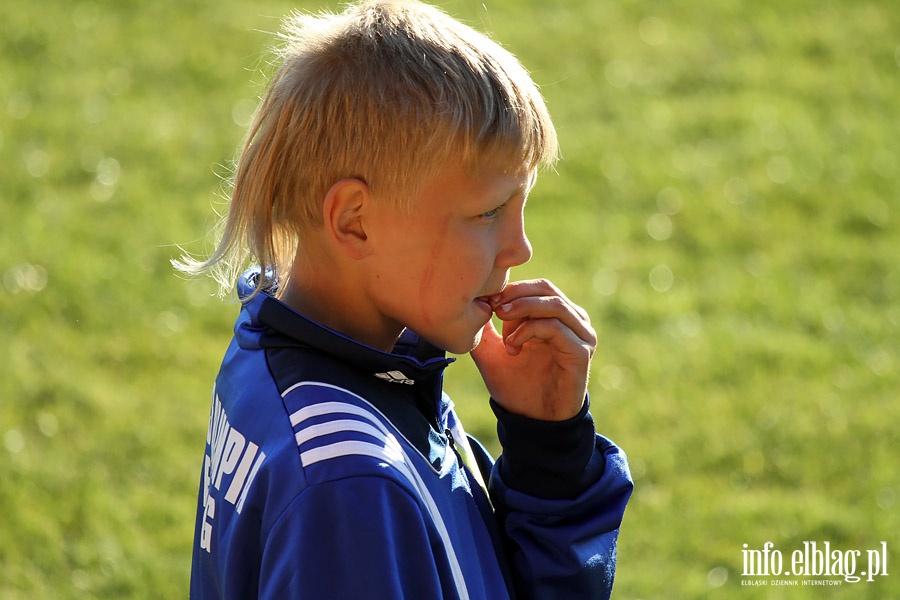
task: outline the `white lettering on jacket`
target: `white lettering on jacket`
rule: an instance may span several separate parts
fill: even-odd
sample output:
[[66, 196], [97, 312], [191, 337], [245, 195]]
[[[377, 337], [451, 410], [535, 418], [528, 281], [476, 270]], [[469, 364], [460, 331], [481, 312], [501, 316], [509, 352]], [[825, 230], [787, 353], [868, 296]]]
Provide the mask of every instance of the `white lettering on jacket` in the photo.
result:
[[236, 513], [240, 514], [250, 488], [260, 467], [266, 456], [254, 442], [247, 440], [243, 434], [231, 426], [218, 395], [214, 393], [207, 436], [207, 447], [203, 467], [203, 513], [200, 537], [200, 547], [207, 551], [211, 552], [214, 522], [216, 515], [216, 497], [212, 493], [213, 488], [218, 491], [227, 488], [223, 497], [225, 501], [235, 506]]

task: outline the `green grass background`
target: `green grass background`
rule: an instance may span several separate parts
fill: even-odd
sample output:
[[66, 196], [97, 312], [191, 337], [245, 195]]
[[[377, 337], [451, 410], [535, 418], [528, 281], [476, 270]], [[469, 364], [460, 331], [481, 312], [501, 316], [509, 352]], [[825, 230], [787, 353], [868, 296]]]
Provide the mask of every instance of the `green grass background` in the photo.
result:
[[[601, 338], [592, 373], [593, 411], [600, 429], [629, 453], [637, 486], [622, 528], [615, 598], [900, 598], [900, 483], [897, 472], [900, 413], [900, 235], [900, 6], [893, 0], [663, 1], [653, 0], [446, 0], [447, 11], [492, 34], [520, 57], [541, 85], [560, 133], [564, 161], [541, 178], [526, 213], [535, 256], [515, 277], [548, 276], [589, 311]], [[338, 7], [336, 2], [11, 0], [0, 16], [0, 580], [2, 598], [186, 598], [193, 520], [212, 382], [237, 306], [213, 298], [211, 283], [178, 279], [168, 264], [180, 245], [204, 254], [234, 153], [267, 71], [265, 51], [281, 16], [291, 8]], [[889, 577], [835, 588], [752, 589], [741, 586], [741, 550], [771, 541], [787, 556], [807, 539], [850, 550], [889, 546]], [[449, 370], [447, 384], [472, 431], [496, 445], [484, 392], [468, 357]]]

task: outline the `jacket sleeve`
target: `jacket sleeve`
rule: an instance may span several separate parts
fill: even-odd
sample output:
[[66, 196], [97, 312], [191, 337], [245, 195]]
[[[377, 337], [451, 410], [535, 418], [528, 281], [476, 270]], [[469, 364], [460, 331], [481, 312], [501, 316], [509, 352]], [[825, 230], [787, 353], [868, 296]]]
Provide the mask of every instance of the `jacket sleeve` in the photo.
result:
[[595, 433], [587, 399], [581, 413], [571, 420], [557, 423], [533, 420], [509, 413], [492, 401], [492, 407], [498, 418], [498, 432], [503, 451], [492, 470], [488, 487], [505, 544], [517, 598], [539, 600], [582, 598], [610, 598], [616, 566], [616, 547], [619, 528], [633, 485], [624, 454], [610, 441]]
[[362, 598], [378, 600], [441, 598], [441, 582], [435, 563], [424, 516], [415, 498], [402, 486], [387, 478], [369, 476], [347, 478], [319, 484], [306, 489], [290, 504], [271, 531], [264, 544], [259, 593], [260, 599], [321, 598]]

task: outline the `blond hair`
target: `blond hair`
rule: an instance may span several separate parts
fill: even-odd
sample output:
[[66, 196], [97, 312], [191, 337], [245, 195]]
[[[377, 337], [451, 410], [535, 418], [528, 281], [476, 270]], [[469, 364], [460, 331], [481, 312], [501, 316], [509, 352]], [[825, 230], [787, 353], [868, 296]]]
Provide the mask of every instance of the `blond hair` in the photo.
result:
[[365, 181], [375, 196], [405, 207], [420, 185], [449, 163], [463, 164], [473, 171], [486, 165], [530, 172], [557, 159], [557, 137], [539, 90], [516, 58], [491, 40], [435, 8], [415, 1], [365, 1], [347, 8], [342, 14], [291, 14], [284, 23], [277, 52], [281, 62], [269, 85], [250, 127], [233, 178], [231, 200], [218, 245], [211, 257], [201, 262], [185, 257], [175, 266], [190, 273], [210, 271], [222, 287], [229, 290], [251, 257], [262, 268], [257, 289], [266, 289], [277, 276], [284, 283], [305, 231], [322, 223], [322, 201], [333, 184], [349, 176]]

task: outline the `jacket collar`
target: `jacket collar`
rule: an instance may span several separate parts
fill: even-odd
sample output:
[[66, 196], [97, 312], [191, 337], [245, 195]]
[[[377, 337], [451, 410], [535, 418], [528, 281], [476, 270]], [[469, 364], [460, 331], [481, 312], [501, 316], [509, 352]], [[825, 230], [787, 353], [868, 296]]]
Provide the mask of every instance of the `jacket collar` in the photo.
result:
[[405, 330], [390, 353], [366, 345], [306, 317], [274, 297], [272, 289], [259, 292], [255, 295], [251, 295], [256, 286], [259, 270], [244, 273], [238, 284], [238, 293], [243, 301], [242, 314], [235, 326], [235, 336], [243, 347], [305, 346], [335, 357], [370, 373], [379, 379], [403, 385], [413, 385], [417, 382], [434, 381], [454, 359], [446, 357], [444, 351], [423, 340], [410, 330]]

